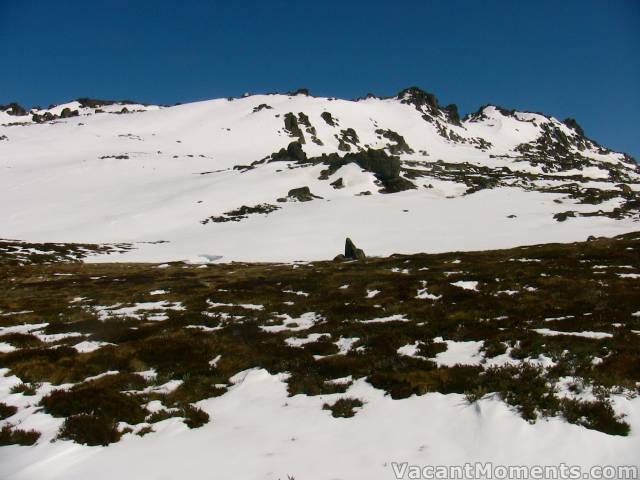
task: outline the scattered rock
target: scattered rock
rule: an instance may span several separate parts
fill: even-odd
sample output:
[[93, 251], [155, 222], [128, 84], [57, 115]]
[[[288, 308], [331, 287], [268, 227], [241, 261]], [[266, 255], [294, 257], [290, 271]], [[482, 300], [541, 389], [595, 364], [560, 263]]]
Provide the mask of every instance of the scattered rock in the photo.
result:
[[255, 113], [260, 111], [264, 109], [270, 109], [274, 108], [269, 105], [263, 103], [253, 108], [253, 113]]
[[576, 216], [574, 211], [565, 211], [567, 212], [562, 212], [554, 214], [553, 217], [555, 219], [559, 222], [563, 222], [569, 217], [573, 218]]
[[253, 206], [246, 206], [244, 205], [234, 210], [225, 213], [221, 216], [212, 216], [201, 221], [200, 223], [204, 225], [210, 222], [217, 223], [234, 222], [238, 222], [246, 218], [250, 215], [259, 214], [264, 214], [266, 215], [280, 209], [280, 207], [266, 203]]
[[285, 202], [289, 199], [298, 201], [303, 202], [310, 201], [314, 199], [321, 199], [322, 197], [317, 196], [311, 193], [308, 186], [301, 187], [292, 189], [288, 192], [287, 198], [280, 198], [276, 200], [279, 202]]
[[337, 126], [336, 119], [333, 118], [331, 113], [326, 111], [321, 113], [321, 117], [327, 124], [333, 127]]
[[340, 131], [340, 135], [335, 135], [339, 143], [338, 150], [343, 151], [351, 151], [351, 145], [358, 147], [359, 139], [357, 134], [353, 128], [348, 128]]
[[396, 155], [403, 153], [411, 154], [415, 152], [406, 142], [403, 136], [394, 131], [390, 130], [376, 129], [375, 133], [389, 140], [394, 143], [388, 144], [388, 149], [391, 154]]
[[300, 95], [309, 96], [310, 94], [310, 92], [308, 88], [299, 88], [298, 90], [292, 91], [287, 92], [287, 95], [291, 96], [295, 96]]
[[338, 178], [338, 179], [331, 183], [329, 184], [335, 189], [340, 189], [345, 187], [342, 177]]
[[[82, 97], [84, 98], [78, 98], [77, 100], [82, 108], [97, 108], [117, 104], [121, 105], [125, 105], [140, 104], [140, 102], [135, 102], [131, 100], [111, 100], [97, 99]], [[145, 103], [141, 105], [146, 105]]]

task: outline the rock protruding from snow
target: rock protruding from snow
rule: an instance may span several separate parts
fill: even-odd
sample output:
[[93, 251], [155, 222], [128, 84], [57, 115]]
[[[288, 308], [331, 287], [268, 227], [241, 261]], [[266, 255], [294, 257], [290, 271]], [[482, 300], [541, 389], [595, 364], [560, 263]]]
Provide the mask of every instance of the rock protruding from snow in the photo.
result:
[[316, 195], [312, 194], [308, 186], [296, 188], [289, 190], [286, 200], [283, 198], [279, 198], [278, 201], [283, 202], [290, 200], [301, 202], [306, 202], [315, 199], [323, 198]]
[[350, 259], [357, 260], [367, 258], [363, 250], [356, 247], [352, 240], [350, 238], [346, 238], [345, 245], [345, 251], [344, 255], [346, 259]]

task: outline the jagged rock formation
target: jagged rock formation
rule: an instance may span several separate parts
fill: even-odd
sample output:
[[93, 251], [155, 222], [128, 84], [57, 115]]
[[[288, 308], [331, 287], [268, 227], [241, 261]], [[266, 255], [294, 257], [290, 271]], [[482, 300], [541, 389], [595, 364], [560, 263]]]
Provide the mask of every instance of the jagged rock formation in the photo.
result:
[[347, 237], [345, 241], [345, 245], [344, 254], [339, 254], [334, 257], [334, 261], [355, 260], [361, 260], [367, 258], [363, 250], [356, 247], [352, 240]]

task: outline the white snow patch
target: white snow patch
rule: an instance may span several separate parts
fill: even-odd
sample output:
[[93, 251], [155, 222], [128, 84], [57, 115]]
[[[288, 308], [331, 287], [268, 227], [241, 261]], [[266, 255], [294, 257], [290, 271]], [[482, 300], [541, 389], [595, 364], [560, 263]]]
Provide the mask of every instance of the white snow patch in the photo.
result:
[[92, 352], [101, 348], [108, 345], [114, 345], [113, 343], [97, 341], [84, 341], [72, 346], [80, 353], [87, 353]]
[[395, 314], [390, 316], [378, 318], [367, 320], [359, 321], [362, 323], [368, 324], [377, 323], [382, 323], [398, 321], [401, 322], [406, 322], [410, 321], [407, 319], [405, 314]]
[[261, 325], [260, 328], [265, 331], [269, 332], [296, 331], [307, 330], [317, 323], [323, 321], [322, 317], [314, 312], [306, 312], [296, 319], [287, 314], [276, 315], [277, 318], [281, 318], [283, 321], [281, 325]]
[[467, 281], [459, 280], [461, 281], [452, 282], [451, 285], [467, 290], [478, 291], [478, 286], [479, 282], [477, 281]]
[[354, 344], [361, 339], [358, 337], [340, 337], [339, 341], [334, 342], [339, 349], [338, 355], [344, 355], [348, 353], [352, 348]]
[[328, 333], [314, 333], [304, 337], [290, 337], [285, 339], [285, 343], [290, 346], [295, 347], [300, 347], [306, 344], [315, 342], [322, 338], [328, 337], [332, 336]]
[[457, 364], [468, 365], [479, 365], [484, 358], [480, 350], [483, 345], [483, 341], [459, 341], [445, 340], [441, 337], [436, 337], [433, 342], [445, 342], [447, 345], [447, 350], [443, 352], [438, 353], [435, 358], [430, 359], [436, 362], [439, 366], [453, 366]]
[[586, 331], [582, 332], [570, 332], [558, 331], [545, 328], [539, 328], [537, 329], [531, 329], [534, 331], [542, 335], [549, 336], [558, 336], [562, 335], [567, 336], [572, 336], [588, 338], [597, 339], [610, 338], [614, 336], [610, 333]]

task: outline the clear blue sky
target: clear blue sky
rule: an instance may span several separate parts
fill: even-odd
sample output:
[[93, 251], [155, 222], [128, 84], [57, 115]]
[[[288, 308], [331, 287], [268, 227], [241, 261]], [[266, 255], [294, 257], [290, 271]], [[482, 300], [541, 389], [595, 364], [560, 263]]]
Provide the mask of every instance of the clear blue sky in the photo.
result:
[[588, 135], [609, 147], [640, 156], [640, 0], [592, 1], [387, 1], [163, 1], [110, 0], [102, 1], [0, 0], [0, 103], [17, 101], [28, 106], [58, 103], [83, 96], [170, 104], [252, 92], [284, 91], [307, 86], [313, 94], [353, 98], [370, 92], [388, 96], [414, 84], [436, 94], [443, 103], [457, 103], [464, 114], [488, 102], [510, 108], [545, 112], [561, 119], [575, 116]]

